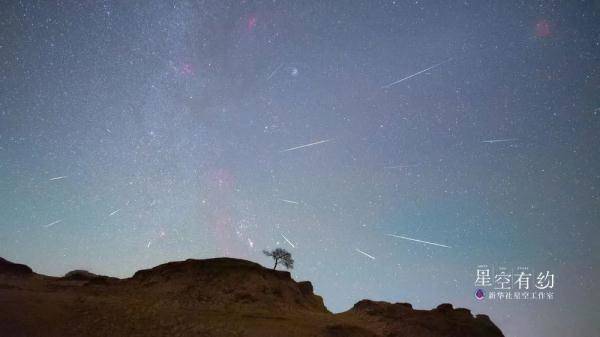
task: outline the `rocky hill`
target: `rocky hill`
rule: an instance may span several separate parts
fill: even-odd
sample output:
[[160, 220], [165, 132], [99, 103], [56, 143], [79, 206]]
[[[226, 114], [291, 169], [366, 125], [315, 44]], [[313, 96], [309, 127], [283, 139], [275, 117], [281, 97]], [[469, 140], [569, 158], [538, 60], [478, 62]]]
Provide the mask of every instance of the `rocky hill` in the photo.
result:
[[504, 336], [486, 315], [473, 316], [468, 309], [455, 309], [449, 304], [443, 304], [432, 310], [414, 310], [410, 304], [379, 302], [362, 300], [345, 313], [331, 314], [324, 305], [321, 297], [314, 294], [311, 282], [295, 282], [288, 272], [271, 270], [249, 261], [226, 258], [172, 262], [136, 272], [132, 278], [118, 279], [94, 274], [79, 270], [71, 272], [60, 278], [36, 274], [28, 266], [12, 263], [0, 258], [0, 336], [201, 336], [208, 337], [253, 336], [319, 337], [352, 336], [408, 337], [427, 336], [453, 337]]
[[21, 264], [13, 263], [4, 259], [0, 257], [0, 275], [9, 276], [7, 275], [16, 276], [24, 276], [33, 275], [33, 272], [31, 268], [25, 265]]

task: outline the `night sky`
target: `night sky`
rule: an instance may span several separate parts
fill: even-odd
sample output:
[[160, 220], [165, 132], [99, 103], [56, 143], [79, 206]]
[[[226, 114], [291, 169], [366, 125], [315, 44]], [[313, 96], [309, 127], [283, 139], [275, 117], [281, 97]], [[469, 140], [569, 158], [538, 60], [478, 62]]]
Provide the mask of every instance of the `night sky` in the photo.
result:
[[[409, 303], [427, 310], [445, 301], [490, 315], [507, 336], [600, 336], [598, 281], [600, 225], [600, 1], [339, 1], [86, 1], [2, 1], [0, 14], [0, 256], [32, 267], [36, 272], [59, 276], [74, 268], [123, 278], [166, 261], [223, 256], [242, 257], [271, 267], [272, 262], [260, 251], [277, 247], [288, 249], [296, 261], [292, 274], [297, 280], [310, 280], [331, 311], [343, 311], [362, 298]], [[472, 293], [478, 264], [548, 270], [556, 274], [554, 301], [477, 301]]]

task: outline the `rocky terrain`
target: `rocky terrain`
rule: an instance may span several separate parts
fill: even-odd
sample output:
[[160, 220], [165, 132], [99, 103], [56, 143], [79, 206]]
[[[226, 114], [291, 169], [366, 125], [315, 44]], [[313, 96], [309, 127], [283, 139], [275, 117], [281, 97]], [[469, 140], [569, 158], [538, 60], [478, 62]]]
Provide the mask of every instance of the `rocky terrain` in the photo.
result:
[[345, 336], [415, 337], [419, 336], [452, 337], [504, 336], [486, 315], [473, 316], [468, 309], [455, 309], [449, 304], [443, 304], [432, 310], [414, 310], [410, 304], [378, 302], [363, 299], [346, 312], [334, 314], [327, 310], [321, 297], [314, 294], [311, 282], [295, 282], [288, 272], [271, 270], [249, 261], [226, 258], [172, 262], [136, 272], [131, 278], [120, 279], [97, 275], [81, 270], [69, 272], [63, 277], [52, 277], [34, 273], [29, 267], [0, 259], [0, 336], [14, 337], [51, 336], [191, 336], [219, 337], [240, 336], [330, 337]]

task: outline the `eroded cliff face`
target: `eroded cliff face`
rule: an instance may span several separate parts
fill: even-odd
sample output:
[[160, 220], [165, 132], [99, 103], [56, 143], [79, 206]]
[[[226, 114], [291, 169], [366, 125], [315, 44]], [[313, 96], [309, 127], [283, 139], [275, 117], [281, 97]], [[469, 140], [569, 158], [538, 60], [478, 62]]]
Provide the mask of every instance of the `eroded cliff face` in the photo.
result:
[[276, 311], [310, 311], [320, 313], [328, 313], [321, 297], [314, 294], [312, 284], [308, 282], [294, 282], [289, 272], [271, 270], [249, 261], [227, 258], [218, 258], [203, 260], [189, 260], [164, 264], [151, 269], [138, 271], [132, 278], [124, 281], [129, 285], [136, 286], [149, 296], [159, 296], [165, 299], [179, 301], [179, 303], [191, 306], [200, 306], [218, 309], [256, 309]]
[[473, 317], [467, 309], [455, 309], [450, 305], [442, 305], [432, 310], [413, 310], [410, 304], [378, 302], [363, 300], [348, 311], [340, 314], [332, 314], [326, 308], [321, 297], [314, 294], [311, 282], [295, 282], [288, 272], [271, 270], [249, 261], [226, 258], [172, 262], [136, 272], [132, 278], [119, 279], [96, 275], [85, 271], [73, 271], [61, 278], [36, 274], [28, 267], [0, 259], [0, 336], [243, 336], [383, 336], [458, 336], [503, 336], [500, 331], [484, 314]]

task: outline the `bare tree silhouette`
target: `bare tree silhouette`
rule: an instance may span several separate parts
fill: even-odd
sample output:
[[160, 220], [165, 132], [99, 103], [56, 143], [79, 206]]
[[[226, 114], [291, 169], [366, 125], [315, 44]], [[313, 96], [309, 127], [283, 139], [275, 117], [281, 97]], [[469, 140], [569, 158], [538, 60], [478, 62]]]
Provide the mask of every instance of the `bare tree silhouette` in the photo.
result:
[[275, 270], [277, 266], [280, 262], [288, 269], [293, 269], [293, 265], [294, 261], [290, 253], [284, 249], [280, 248], [277, 248], [271, 251], [263, 250], [263, 253], [267, 256], [268, 256], [272, 257], [275, 261], [275, 263], [273, 269]]

